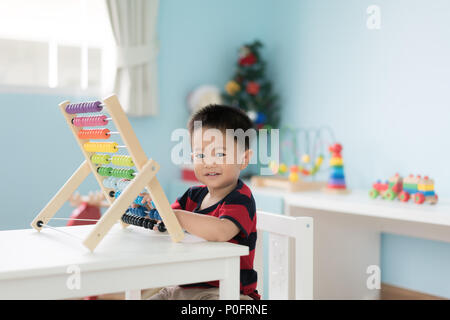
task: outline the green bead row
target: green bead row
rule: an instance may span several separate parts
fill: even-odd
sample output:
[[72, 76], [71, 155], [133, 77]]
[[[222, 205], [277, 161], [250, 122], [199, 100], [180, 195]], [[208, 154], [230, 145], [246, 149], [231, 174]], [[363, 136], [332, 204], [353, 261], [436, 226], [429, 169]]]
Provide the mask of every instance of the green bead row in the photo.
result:
[[119, 178], [129, 179], [133, 179], [135, 171], [132, 169], [120, 169], [108, 167], [99, 167], [97, 170], [98, 174], [102, 176], [111, 176]]
[[111, 172], [113, 168], [109, 167], [100, 167], [96, 169], [98, 170], [97, 171], [99, 175], [104, 176], [111, 176]]
[[130, 180], [134, 178], [134, 173], [136, 172], [132, 169], [118, 169], [115, 168], [111, 170], [111, 175], [118, 178], [130, 179]]
[[109, 164], [110, 162], [110, 156], [106, 154], [95, 154], [91, 156], [91, 162], [95, 164]]
[[132, 156], [119, 155], [121, 156], [114, 156], [111, 158], [111, 162], [115, 165], [120, 166], [126, 166], [130, 167], [134, 166], [134, 163], [131, 157]]
[[122, 155], [110, 157], [110, 155], [106, 154], [95, 154], [91, 156], [91, 161], [95, 164], [107, 164], [111, 163], [118, 166], [124, 166], [133, 167], [134, 163], [131, 157], [132, 156], [128, 156]]

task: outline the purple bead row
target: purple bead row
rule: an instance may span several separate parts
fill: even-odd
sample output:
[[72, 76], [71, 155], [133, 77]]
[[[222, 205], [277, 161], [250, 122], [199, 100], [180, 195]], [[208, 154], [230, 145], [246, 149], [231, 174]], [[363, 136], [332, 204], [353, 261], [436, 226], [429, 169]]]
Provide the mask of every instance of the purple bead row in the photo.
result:
[[93, 102], [74, 103], [66, 106], [66, 112], [70, 114], [87, 113], [94, 112], [98, 112], [102, 111], [103, 108], [100, 101], [95, 101]]

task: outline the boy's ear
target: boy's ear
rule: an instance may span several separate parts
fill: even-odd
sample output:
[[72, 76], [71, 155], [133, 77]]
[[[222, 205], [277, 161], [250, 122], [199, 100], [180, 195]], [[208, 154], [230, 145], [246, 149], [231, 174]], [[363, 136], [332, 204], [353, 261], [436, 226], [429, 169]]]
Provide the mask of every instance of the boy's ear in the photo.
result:
[[253, 155], [253, 150], [251, 149], [249, 149], [245, 151], [243, 155], [240, 167], [240, 170], [244, 170], [248, 165]]

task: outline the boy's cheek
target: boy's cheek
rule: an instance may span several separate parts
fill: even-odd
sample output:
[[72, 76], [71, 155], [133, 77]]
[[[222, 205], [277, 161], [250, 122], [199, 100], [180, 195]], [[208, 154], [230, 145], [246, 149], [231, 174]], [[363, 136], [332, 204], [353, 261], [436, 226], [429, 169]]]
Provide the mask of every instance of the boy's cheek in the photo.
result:
[[227, 155], [225, 158], [225, 163], [229, 165], [234, 165], [239, 164], [239, 161], [237, 156], [235, 155]]
[[198, 173], [199, 174], [201, 170], [201, 165], [197, 164], [194, 164], [194, 171], [196, 175]]

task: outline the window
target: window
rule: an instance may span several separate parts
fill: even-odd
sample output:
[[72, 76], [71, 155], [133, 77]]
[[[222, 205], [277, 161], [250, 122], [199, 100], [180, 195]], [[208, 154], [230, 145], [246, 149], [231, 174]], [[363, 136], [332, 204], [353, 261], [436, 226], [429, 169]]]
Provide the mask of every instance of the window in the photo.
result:
[[104, 0], [0, 0], [0, 86], [60, 88], [71, 90], [88, 90], [93, 93], [101, 89], [102, 82], [102, 49], [113, 41], [105, 6]]

